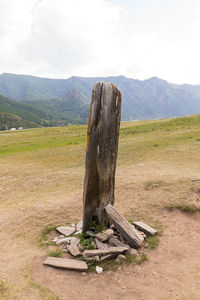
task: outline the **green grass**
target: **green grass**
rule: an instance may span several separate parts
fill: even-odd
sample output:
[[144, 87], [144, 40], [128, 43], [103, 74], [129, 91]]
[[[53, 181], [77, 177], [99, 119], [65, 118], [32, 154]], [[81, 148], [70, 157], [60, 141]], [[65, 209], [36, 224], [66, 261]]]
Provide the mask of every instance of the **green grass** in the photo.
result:
[[[177, 145], [183, 142], [199, 141], [200, 137], [200, 115], [169, 120], [147, 121], [145, 124], [136, 122], [124, 122], [120, 132], [120, 139], [122, 146], [125, 141], [127, 145], [126, 153], [130, 146], [135, 155], [139, 152], [141, 157], [145, 151], [159, 151], [160, 148], [167, 147], [171, 145]], [[86, 141], [86, 137], [87, 125], [72, 125], [74, 126], [61, 127], [43, 128], [32, 130], [28, 130], [17, 132], [4, 132], [5, 136], [1, 136], [0, 143], [0, 155], [8, 155], [18, 153], [22, 154], [27, 152], [38, 151], [45, 149], [63, 148], [72, 145], [85, 145]], [[131, 142], [134, 137], [134, 144]], [[143, 135], [145, 138], [140, 139]]]
[[140, 256], [136, 261], [136, 264], [140, 264], [139, 265], [146, 261], [148, 261], [148, 257], [146, 253], [142, 252]]
[[2, 297], [6, 295], [4, 294], [8, 291], [8, 287], [5, 282], [1, 281], [0, 282], [0, 296], [2, 296]]
[[[54, 224], [63, 224], [76, 221], [82, 212], [81, 198], [84, 175], [84, 168], [87, 126], [70, 126], [59, 128], [45, 128], [12, 132], [1, 132], [0, 138], [1, 172], [2, 179], [1, 186], [3, 195], [1, 205], [2, 211], [10, 213], [14, 209], [17, 215], [23, 213], [24, 219], [16, 227], [13, 233], [27, 236], [27, 243], [30, 239], [30, 252], [34, 250], [33, 243], [39, 240], [41, 246], [47, 246], [46, 248], [35, 251], [36, 256], [40, 250], [41, 256], [51, 251], [55, 253], [59, 246], [47, 241], [50, 234], [55, 228]], [[188, 117], [189, 121], [185, 118], [181, 118], [181, 122], [170, 120], [164, 120], [144, 122], [123, 122], [121, 130], [116, 175], [116, 208], [135, 220], [139, 219], [153, 225], [154, 218], [167, 203], [171, 203], [171, 209], [177, 208], [186, 211], [199, 211], [198, 206], [189, 206], [182, 203], [182, 199], [186, 199], [191, 196], [200, 197], [190, 189], [194, 180], [196, 186], [199, 181], [198, 172], [198, 165], [200, 132], [199, 117]], [[127, 257], [125, 262], [106, 261], [101, 263], [104, 269], [111, 269], [131, 263], [141, 263], [148, 258], [143, 254], [139, 257]], [[154, 249], [158, 244], [159, 236], [148, 241], [150, 249]], [[26, 212], [20, 212], [19, 202], [22, 202]], [[9, 271], [7, 275], [14, 279], [14, 275]], [[35, 286], [35, 290], [39, 293], [40, 287]], [[160, 184], [152, 188], [152, 183]], [[9, 284], [9, 294], [13, 288]], [[16, 243], [23, 240], [16, 238]], [[19, 273], [22, 266], [17, 266]], [[171, 126], [171, 131], [165, 125]], [[24, 221], [26, 226], [22, 228]], [[10, 236], [10, 228], [7, 235]], [[91, 245], [92, 239], [87, 246]], [[48, 225], [43, 231], [41, 229]], [[22, 248], [20, 243], [18, 249]], [[142, 167], [138, 165], [142, 163]]]
[[39, 295], [40, 299], [49, 300], [59, 300], [59, 297], [55, 296], [50, 290], [41, 284], [36, 282], [32, 280], [32, 279], [31, 277], [28, 281], [29, 286], [35, 290], [36, 290], [36, 291]]
[[90, 225], [90, 230], [94, 231], [95, 233], [95, 234], [105, 231], [107, 229], [104, 225], [100, 224], [99, 225], [96, 221], [92, 221]]
[[[149, 234], [146, 234], [145, 243], [148, 245], [144, 248], [150, 249], [148, 250], [154, 249], [159, 246], [160, 240], [160, 236], [162, 236], [163, 232], [163, 225], [160, 221], [156, 220], [154, 223], [153, 221], [154, 225], [152, 227], [157, 229], [157, 234], [153, 236]], [[131, 217], [128, 217], [127, 219], [132, 225], [134, 221], [135, 220]]]
[[186, 204], [182, 203], [184, 204], [178, 203], [180, 204], [174, 204], [172, 203], [166, 206], [166, 208], [170, 210], [178, 209], [186, 213], [191, 213], [200, 212], [200, 207], [197, 206], [193, 204]]
[[127, 217], [127, 221], [131, 224], [133, 224], [134, 220], [132, 217]]
[[56, 249], [56, 250], [49, 251], [47, 255], [53, 257], [62, 257], [62, 253], [63, 254], [61, 250], [60, 249]]
[[59, 226], [47, 226], [49, 227], [45, 227], [42, 231], [38, 241], [39, 246], [42, 247], [47, 247], [51, 245], [55, 245], [56, 244], [52, 242], [48, 242], [48, 237], [51, 232], [55, 230], [57, 230], [55, 229]]
[[[133, 135], [152, 132], [163, 131], [167, 132], [176, 130], [178, 129], [193, 128], [196, 126], [200, 127], [200, 115], [195, 115], [195, 116], [170, 119], [161, 120], [157, 121], [148, 121], [144, 122], [147, 124], [136, 125], [130, 126], [131, 127], [121, 129], [121, 135]], [[158, 146], [158, 143], [154, 145]]]
[[79, 234], [75, 236], [80, 239], [80, 244], [88, 250], [92, 250], [95, 249], [95, 246], [93, 245], [94, 239], [93, 237], [89, 237], [87, 234], [83, 233]]
[[[51, 149], [60, 147], [64, 147], [72, 145], [76, 145], [85, 142], [85, 136], [79, 133], [81, 132], [79, 131], [76, 133], [75, 127], [71, 133], [70, 129], [72, 127], [64, 129], [62, 128], [46, 128], [31, 130], [27, 130], [22, 132], [6, 133], [7, 136], [4, 139], [4, 135], [1, 139], [0, 156], [5, 155], [18, 153], [23, 154], [24, 152], [39, 151], [45, 149], [51, 150]], [[24, 138], [26, 139], [24, 143]]]
[[146, 190], [149, 190], [157, 188], [159, 188], [159, 187], [164, 185], [165, 184], [161, 181], [153, 181], [155, 182], [148, 181], [150, 182], [146, 182], [144, 186], [145, 191]]
[[91, 272], [95, 272], [96, 265], [102, 267], [104, 271], [112, 270], [113, 271], [117, 271], [120, 265], [121, 266], [125, 266], [131, 264], [139, 264], [139, 265], [146, 261], [148, 261], [148, 257], [146, 253], [144, 252], [142, 252], [138, 258], [136, 255], [125, 254], [126, 259], [125, 260], [117, 261], [114, 259], [110, 259], [102, 261], [97, 262], [95, 261], [89, 261], [87, 262], [89, 271]]
[[147, 236], [145, 240], [146, 244], [147, 244], [146, 248], [150, 250], [153, 249], [154, 249], [159, 246], [160, 240], [159, 235], [152, 236], [148, 235]]
[[146, 236], [145, 243], [147, 244], [146, 248], [149, 250], [151, 250], [157, 248], [160, 242], [160, 238], [163, 234], [164, 226], [160, 221], [156, 220], [153, 225], [152, 227], [157, 229], [157, 233], [153, 236], [149, 234], [146, 234]]

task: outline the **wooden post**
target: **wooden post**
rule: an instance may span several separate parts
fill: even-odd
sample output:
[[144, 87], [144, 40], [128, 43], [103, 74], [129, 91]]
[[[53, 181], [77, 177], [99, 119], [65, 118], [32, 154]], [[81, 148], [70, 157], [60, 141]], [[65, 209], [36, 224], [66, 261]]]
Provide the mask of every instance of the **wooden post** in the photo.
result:
[[83, 215], [83, 232], [88, 230], [92, 221], [96, 221], [101, 224], [108, 225], [108, 218], [105, 212], [104, 207], [109, 203], [113, 205], [114, 201], [115, 174], [118, 145], [118, 141], [120, 125], [121, 109], [121, 93], [114, 85], [109, 82], [97, 82], [93, 87], [89, 118], [88, 122], [87, 141], [84, 188], [83, 197], [83, 204], [84, 208]]

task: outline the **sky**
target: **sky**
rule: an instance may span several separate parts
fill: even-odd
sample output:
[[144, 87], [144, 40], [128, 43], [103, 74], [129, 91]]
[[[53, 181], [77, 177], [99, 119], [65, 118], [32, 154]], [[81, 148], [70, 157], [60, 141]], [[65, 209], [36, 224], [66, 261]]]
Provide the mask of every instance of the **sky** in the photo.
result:
[[181, 83], [200, 84], [200, 0], [194, 0], [17, 0], [0, 0], [0, 73], [8, 73], [23, 74], [53, 78], [68, 78], [72, 76], [114, 76], [123, 75], [130, 78], [143, 80], [155, 76], [180, 85]]

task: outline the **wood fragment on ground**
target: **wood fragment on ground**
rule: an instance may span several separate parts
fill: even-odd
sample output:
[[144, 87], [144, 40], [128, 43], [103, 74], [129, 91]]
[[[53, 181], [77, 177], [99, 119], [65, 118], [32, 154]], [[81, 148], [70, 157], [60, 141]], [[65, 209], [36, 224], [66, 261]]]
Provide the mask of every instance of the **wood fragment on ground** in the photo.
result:
[[106, 212], [111, 223], [115, 225], [116, 229], [119, 231], [122, 236], [127, 242], [130, 247], [132, 247], [139, 248], [142, 244], [144, 240], [143, 236], [138, 233], [134, 226], [130, 224], [127, 220], [116, 211], [112, 205], [108, 204], [105, 208]]

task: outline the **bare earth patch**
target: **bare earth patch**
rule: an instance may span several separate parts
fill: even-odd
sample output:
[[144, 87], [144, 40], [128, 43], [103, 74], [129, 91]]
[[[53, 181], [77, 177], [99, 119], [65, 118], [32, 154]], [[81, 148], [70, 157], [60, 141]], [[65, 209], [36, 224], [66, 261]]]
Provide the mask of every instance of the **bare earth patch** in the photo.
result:
[[[86, 128], [81, 127], [50, 129], [43, 129], [19, 134], [14, 141], [15, 133], [11, 137], [2, 135], [1, 145], [7, 144], [13, 150], [13, 143], [19, 143], [19, 147], [30, 140], [34, 143], [39, 142], [38, 151], [19, 151], [13, 154], [4, 155], [0, 157], [0, 239], [1, 243], [0, 266], [0, 298], [12, 300], [57, 300], [92, 299], [99, 300], [103, 299], [144, 300], [200, 300], [200, 240], [199, 236], [200, 228], [200, 212], [194, 213], [184, 213], [177, 210], [170, 211], [164, 208], [172, 205], [193, 205], [200, 207], [200, 166], [199, 162], [200, 152], [199, 141], [195, 140], [199, 137], [199, 124], [193, 133], [188, 129], [174, 131], [142, 133], [137, 135], [131, 133], [121, 138], [116, 176], [115, 205], [116, 209], [127, 218], [137, 221], [143, 221], [152, 226], [160, 222], [163, 226], [164, 232], [160, 239], [160, 244], [155, 250], [146, 250], [149, 260], [140, 265], [121, 266], [117, 272], [107, 271], [100, 275], [89, 273], [85, 275], [76, 272], [59, 270], [41, 265], [50, 250], [55, 251], [49, 247], [41, 247], [39, 241], [45, 228], [78, 222], [82, 216], [82, 190], [84, 175], [85, 136]], [[40, 148], [46, 136], [51, 139], [53, 135], [65, 145]], [[80, 140], [79, 144], [65, 144], [65, 139], [72, 138], [75, 133]], [[194, 136], [193, 140], [187, 138], [186, 134]], [[123, 127], [128, 125], [122, 123]]]
[[63, 271], [46, 267], [42, 265], [43, 258], [39, 257], [35, 260], [32, 275], [34, 280], [46, 286], [62, 300], [89, 299], [95, 299], [102, 300], [107, 298], [113, 300], [122, 299], [129, 300], [138, 299], [143, 300], [178, 299], [182, 300], [195, 299], [200, 299], [200, 292], [199, 288], [200, 276], [200, 244], [199, 233], [200, 229], [199, 214], [189, 215], [177, 211], [172, 212], [164, 212], [158, 219], [167, 225], [158, 248], [148, 253], [149, 261], [139, 266], [131, 266], [121, 267], [118, 272], [109, 271], [105, 272], [101, 275], [87, 273], [84, 277], [82, 274], [71, 271]]

